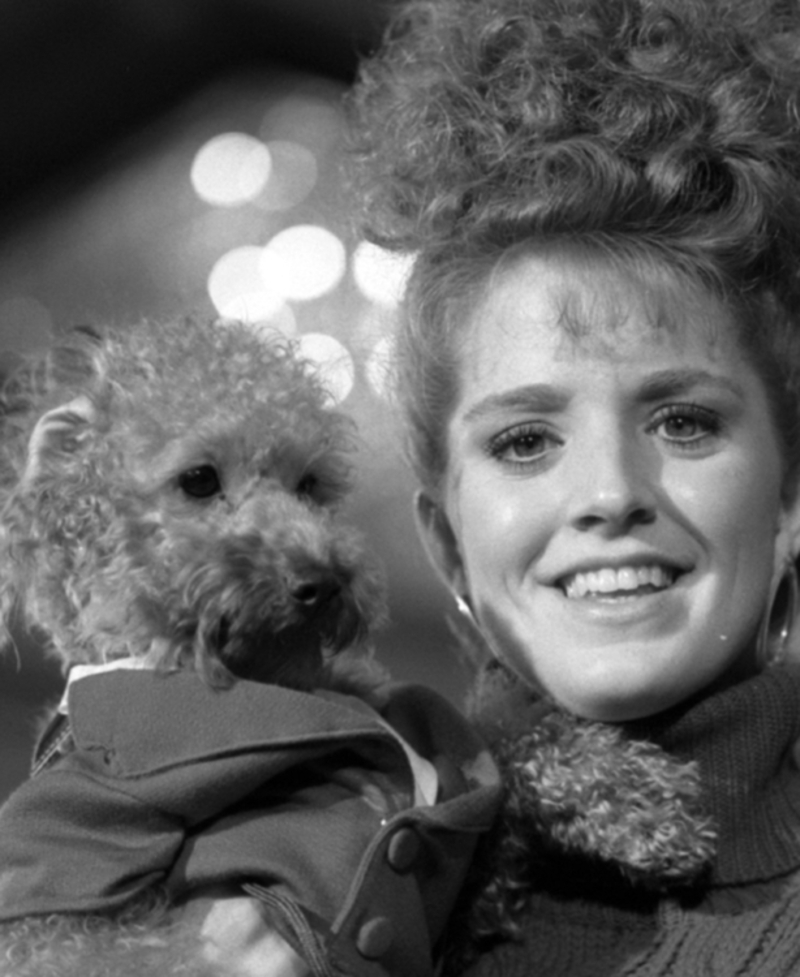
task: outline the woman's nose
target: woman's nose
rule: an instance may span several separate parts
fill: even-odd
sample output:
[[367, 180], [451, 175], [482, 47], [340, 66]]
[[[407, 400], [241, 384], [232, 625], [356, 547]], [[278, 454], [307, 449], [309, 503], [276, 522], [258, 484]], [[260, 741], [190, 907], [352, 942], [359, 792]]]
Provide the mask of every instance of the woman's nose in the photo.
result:
[[632, 526], [654, 522], [656, 515], [656, 497], [653, 474], [644, 448], [636, 444], [635, 435], [626, 437], [622, 432], [596, 442], [574, 458], [572, 491], [567, 494], [570, 500], [570, 521], [575, 528], [584, 531], [596, 531], [612, 534], [628, 531]]

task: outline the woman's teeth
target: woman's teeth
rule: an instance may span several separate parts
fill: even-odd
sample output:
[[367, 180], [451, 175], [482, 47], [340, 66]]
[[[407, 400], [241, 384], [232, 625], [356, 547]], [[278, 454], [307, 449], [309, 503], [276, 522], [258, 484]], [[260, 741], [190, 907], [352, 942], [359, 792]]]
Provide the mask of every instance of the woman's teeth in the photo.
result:
[[638, 567], [623, 567], [619, 569], [605, 568], [600, 570], [583, 573], [578, 573], [564, 581], [564, 592], [569, 599], [581, 598], [590, 595], [601, 594], [605, 595], [636, 591], [644, 587], [655, 589], [663, 589], [671, 585], [675, 577], [675, 572], [671, 569], [658, 565]]

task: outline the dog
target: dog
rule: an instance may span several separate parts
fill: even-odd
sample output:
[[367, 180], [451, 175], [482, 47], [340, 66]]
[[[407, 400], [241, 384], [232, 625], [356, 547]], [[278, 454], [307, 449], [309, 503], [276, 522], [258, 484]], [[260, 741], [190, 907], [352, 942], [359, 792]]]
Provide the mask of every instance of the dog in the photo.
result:
[[330, 515], [349, 488], [352, 429], [347, 419], [327, 406], [325, 391], [286, 342], [262, 340], [245, 327], [180, 322], [148, 323], [108, 334], [100, 341], [83, 329], [8, 383], [2, 422], [2, 559], [0, 563], [0, 611], [7, 622], [16, 607], [27, 625], [46, 636], [49, 650], [67, 666], [135, 657], [157, 668], [191, 666], [216, 683], [236, 676], [305, 688], [319, 679], [322, 652], [358, 643], [382, 612], [380, 590], [374, 570], [367, 571], [361, 546], [354, 533]]
[[[355, 434], [351, 421], [331, 406], [324, 386], [288, 340], [260, 335], [244, 325], [186, 319], [105, 330], [77, 328], [8, 380], [0, 410], [0, 613], [9, 643], [11, 624], [36, 631], [67, 672], [127, 666], [160, 672], [193, 671], [221, 695], [242, 679], [300, 690], [338, 689], [364, 696], [385, 677], [371, 660], [368, 637], [386, 616], [381, 574], [365, 553], [361, 538], [338, 514], [351, 483]], [[238, 905], [245, 927], [259, 917], [250, 898], [216, 890], [205, 894], [204, 914], [179, 913], [157, 892], [112, 916], [28, 918], [0, 926], [0, 972], [4, 977], [80, 975], [250, 973], [225, 964], [221, 936], [199, 953], [199, 930], [220, 915], [213, 907]], [[289, 954], [289, 963], [277, 963], [274, 973], [303, 973], [303, 966]]]

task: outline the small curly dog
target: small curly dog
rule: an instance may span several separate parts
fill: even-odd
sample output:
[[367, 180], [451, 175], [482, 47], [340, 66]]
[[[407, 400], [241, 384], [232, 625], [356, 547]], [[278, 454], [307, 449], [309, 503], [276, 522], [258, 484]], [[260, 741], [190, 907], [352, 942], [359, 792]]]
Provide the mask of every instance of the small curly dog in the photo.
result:
[[[243, 325], [186, 321], [143, 323], [101, 334], [79, 327], [9, 379], [0, 411], [0, 611], [2, 621], [38, 631], [64, 666], [107, 666], [122, 662], [164, 672], [193, 669], [221, 693], [241, 678], [304, 690], [327, 686], [367, 694], [374, 677], [364, 641], [385, 614], [380, 575], [365, 557], [358, 535], [335, 514], [350, 485], [352, 425], [330, 405], [323, 387], [287, 340], [265, 339]], [[32, 917], [0, 926], [0, 972], [7, 977], [77, 974], [227, 974], [224, 963], [204, 961], [197, 952], [198, 919], [181, 920], [155, 891], [149, 899], [112, 917]], [[290, 961], [284, 973], [303, 973], [300, 963]], [[117, 960], [117, 949], [125, 944], [127, 964]]]

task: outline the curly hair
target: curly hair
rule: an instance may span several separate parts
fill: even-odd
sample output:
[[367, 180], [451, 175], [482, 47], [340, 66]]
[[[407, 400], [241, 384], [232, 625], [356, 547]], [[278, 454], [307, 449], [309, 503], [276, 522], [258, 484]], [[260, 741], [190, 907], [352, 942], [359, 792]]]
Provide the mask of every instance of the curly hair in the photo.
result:
[[352, 175], [363, 235], [385, 247], [419, 253], [409, 286], [399, 353], [399, 393], [411, 427], [412, 459], [424, 484], [434, 485], [445, 466], [441, 430], [457, 389], [452, 342], [501, 255], [527, 242], [579, 241], [601, 253], [653, 258], [709, 289], [735, 311], [746, 348], [764, 375], [793, 472], [800, 458], [797, 318], [800, 302], [800, 9], [790, 0], [408, 0], [390, 25], [382, 51], [365, 63], [353, 96]]

